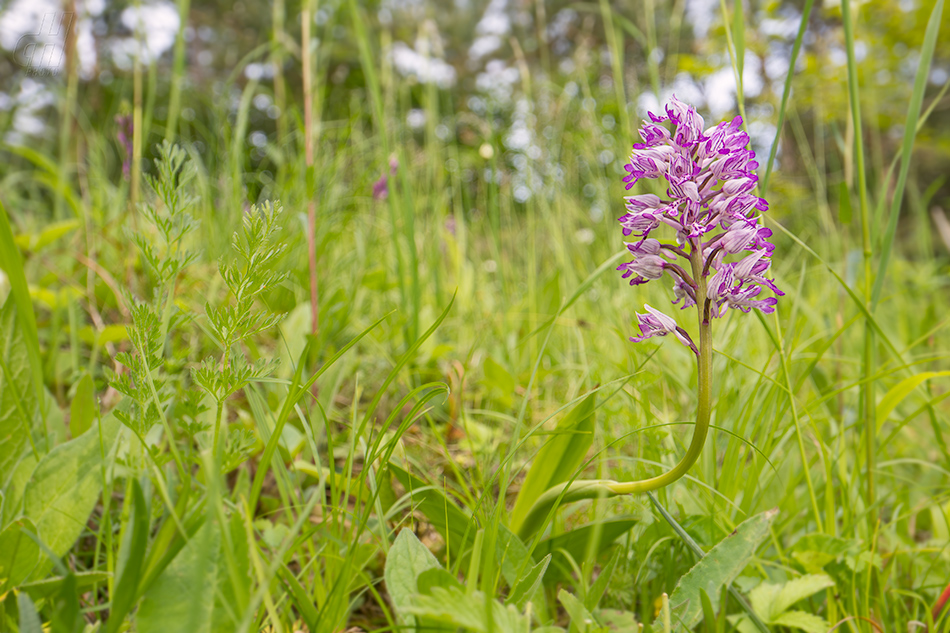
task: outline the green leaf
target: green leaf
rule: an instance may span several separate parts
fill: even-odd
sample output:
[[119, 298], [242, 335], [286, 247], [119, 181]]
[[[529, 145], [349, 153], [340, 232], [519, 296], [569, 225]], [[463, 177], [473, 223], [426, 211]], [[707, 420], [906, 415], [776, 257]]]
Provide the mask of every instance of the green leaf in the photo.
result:
[[563, 589], [558, 592], [558, 599], [571, 618], [571, 623], [570, 632], [578, 631], [582, 633], [586, 633], [602, 629], [600, 624], [577, 597]]
[[[33, 385], [34, 398], [38, 398], [43, 391], [43, 376], [38, 337], [33, 306], [23, 268], [22, 260], [16, 246], [5, 208], [0, 202], [0, 267], [6, 272], [11, 288], [11, 297], [15, 305], [29, 363]], [[5, 410], [0, 402], [0, 418]], [[0, 483], [4, 472], [0, 468]]]
[[600, 622], [604, 624], [609, 630], [624, 633], [630, 633], [641, 630], [635, 614], [630, 612], [616, 609], [598, 609], [594, 614]]
[[774, 625], [800, 629], [812, 633], [825, 633], [829, 630], [830, 626], [824, 619], [818, 616], [800, 611], [790, 611], [780, 615], [770, 622]]
[[572, 568], [565, 559], [568, 555], [575, 561], [583, 560], [588, 554], [592, 539], [598, 539], [593, 553], [599, 554], [610, 547], [617, 538], [631, 529], [638, 523], [639, 519], [632, 517], [616, 517], [608, 520], [590, 523], [565, 533], [542, 540], [535, 549], [533, 555], [537, 561], [549, 553], [553, 556], [553, 566], [558, 573], [548, 575], [545, 580], [551, 582], [569, 577]]
[[[114, 416], [109, 415], [91, 428], [83, 435], [55, 448], [40, 460], [24, 493], [24, 514], [35, 523], [40, 537], [55, 556], [62, 557], [72, 546], [85, 528], [86, 522], [100, 495], [103, 460], [110, 461], [119, 433], [120, 425]], [[43, 566], [52, 564], [47, 560]]]
[[137, 480], [132, 480], [132, 508], [129, 521], [125, 526], [118, 559], [117, 581], [113, 592], [109, 617], [105, 633], [115, 633], [122, 624], [125, 616], [130, 610], [138, 597], [137, 593], [142, 573], [150, 526], [149, 508], [146, 502], [141, 486]]
[[15, 301], [7, 300], [0, 311], [0, 489], [5, 488], [30, 439], [30, 435], [37, 410], [37, 396], [31, 378], [30, 359], [22, 325], [22, 319], [15, 309]]
[[70, 406], [70, 417], [69, 426], [72, 437], [77, 438], [90, 428], [96, 416], [97, 412], [94, 382], [90, 373], [85, 373], [77, 384], [75, 394]]
[[[32, 599], [37, 600], [49, 598], [62, 591], [67, 579], [61, 577], [51, 577], [21, 585], [20, 589], [29, 594]], [[100, 571], [71, 573], [75, 579], [77, 592], [81, 592], [97, 584], [103, 584], [111, 577], [111, 573]]]
[[543, 581], [544, 575], [551, 561], [551, 555], [549, 554], [527, 572], [513, 587], [505, 603], [515, 605], [519, 610], [523, 610], [527, 603], [535, 593]]
[[495, 540], [496, 560], [500, 566], [504, 577], [509, 587], [513, 587], [520, 577], [524, 570], [528, 568], [532, 562], [530, 553], [519, 537], [503, 525], [498, 524], [498, 532]]
[[[403, 612], [416, 616], [481, 633], [492, 631], [496, 633], [521, 633], [528, 629], [528, 619], [511, 605], [505, 606], [492, 599], [488, 605], [485, 596], [482, 592], [466, 593], [462, 588], [451, 588], [433, 587], [431, 595], [412, 595], [407, 606], [403, 607]], [[490, 612], [492, 621], [486, 623], [486, 617]]]
[[510, 517], [510, 528], [516, 533], [537, 499], [551, 487], [568, 481], [582, 464], [590, 447], [593, 443], [595, 402], [593, 392], [579, 403], [559, 421], [554, 434], [544, 445], [534, 459], [518, 495]]
[[707, 631], [716, 632], [716, 614], [710, 598], [705, 589], [700, 588], [699, 592], [702, 606], [703, 618], [705, 626]]
[[484, 372], [486, 385], [491, 389], [496, 390], [502, 398], [510, 402], [515, 388], [515, 380], [506, 369], [490, 357], [487, 357], [484, 362]]
[[884, 423], [896, 407], [911, 394], [911, 392], [924, 382], [937, 377], [950, 376], [950, 371], [938, 371], [934, 372], [922, 372], [909, 377], [903, 380], [889, 390], [878, 404], [876, 410], [876, 418], [878, 430], [880, 430]]
[[17, 603], [19, 611], [19, 629], [20, 633], [43, 633], [43, 630], [40, 618], [35, 606], [28, 594], [24, 593], [20, 593], [17, 597]]
[[749, 592], [749, 600], [753, 609], [759, 617], [766, 621], [770, 621], [772, 617], [780, 612], [774, 611], [773, 606], [780, 591], [782, 586], [774, 583], [762, 582]]
[[384, 574], [387, 589], [396, 612], [403, 618], [410, 627], [415, 625], [408, 609], [415, 594], [419, 593], [418, 578], [424, 571], [440, 567], [436, 558], [418, 539], [411, 529], [403, 529], [399, 533], [390, 549], [385, 563]]
[[780, 614], [799, 601], [821, 591], [835, 586], [835, 582], [826, 574], [808, 574], [787, 582], [776, 597], [773, 603], [773, 613]]
[[278, 573], [279, 578], [285, 583], [289, 590], [288, 597], [291, 603], [298, 612], [306, 624], [309, 630], [313, 631], [318, 629], [319, 612], [316, 607], [313, 598], [290, 570], [287, 566], [282, 566]]
[[0, 534], [0, 595], [19, 585], [27, 578], [37, 565], [40, 555], [39, 545], [26, 532], [36, 533], [36, 528], [29, 519], [21, 518], [8, 525]]
[[418, 509], [444, 538], [448, 549], [454, 553], [458, 553], [474, 540], [474, 536], [478, 528], [476, 521], [445, 496], [442, 491], [428, 484], [394, 464], [390, 463], [390, 471], [399, 480], [406, 492], [411, 498], [412, 507]]
[[597, 578], [591, 585], [586, 593], [585, 602], [585, 606], [592, 611], [596, 608], [606, 592], [614, 572], [622, 554], [622, 548], [617, 548], [606, 565], [600, 571]]
[[223, 622], [216, 626], [214, 619], [216, 589], [219, 589], [218, 559], [220, 554], [220, 530], [215, 522], [206, 522], [166, 568], [145, 593], [136, 616], [137, 632], [142, 633], [165, 633], [169, 631], [189, 631], [195, 633], [230, 630]]
[[77, 579], [75, 573], [69, 573], [63, 580], [59, 591], [55, 596], [52, 606], [53, 611], [50, 623], [50, 630], [59, 633], [76, 633], [83, 631], [85, 623], [80, 615], [79, 592], [77, 586]]
[[4, 525], [21, 514], [24, 493], [27, 485], [30, 480], [38, 462], [37, 458], [31, 453], [26, 453], [15, 467], [4, 490], [3, 509], [3, 519], [0, 523]]
[[739, 82], [741, 87], [744, 67], [745, 41], [744, 32], [744, 13], [742, 0], [735, 0], [733, 7], [733, 25], [732, 32], [736, 57], [736, 70]]
[[850, 224], [852, 219], [852, 208], [850, 190], [846, 181], [842, 180], [839, 184], [838, 201], [838, 210], [839, 222], [846, 225]]
[[431, 595], [434, 588], [439, 587], [446, 589], [463, 589], [463, 586], [459, 580], [448, 571], [440, 567], [435, 567], [426, 570], [419, 574], [417, 580], [418, 594]]
[[[700, 621], [702, 614], [702, 606], [699, 591], [703, 588], [713, 600], [719, 601], [721, 588], [731, 583], [746, 566], [757, 548], [767, 535], [769, 527], [778, 511], [774, 509], [750, 518], [739, 525], [737, 529], [714, 547], [688, 572], [679, 581], [670, 598], [670, 603], [674, 613], [674, 621], [679, 622], [673, 628], [684, 627], [689, 630]], [[656, 628], [660, 625], [657, 619], [652, 626]]]
[[17, 245], [21, 248], [35, 252], [52, 243], [62, 237], [78, 229], [81, 225], [80, 221], [76, 219], [71, 219], [47, 224], [42, 231], [36, 234], [23, 234], [16, 236], [15, 241]]

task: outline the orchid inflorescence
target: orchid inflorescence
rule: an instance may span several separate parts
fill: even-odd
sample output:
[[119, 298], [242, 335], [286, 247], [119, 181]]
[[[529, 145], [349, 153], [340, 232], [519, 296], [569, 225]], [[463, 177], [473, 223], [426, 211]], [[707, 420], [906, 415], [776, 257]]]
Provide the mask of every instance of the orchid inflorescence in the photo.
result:
[[[576, 479], [552, 487], [540, 495], [517, 530], [523, 538], [539, 530], [551, 510], [560, 504], [585, 499], [649, 492], [671, 484], [685, 475], [701, 456], [710, 426], [712, 407], [712, 350], [711, 319], [724, 316], [730, 307], [748, 313], [754, 308], [764, 313], [774, 313], [777, 297], [760, 297], [765, 287], [778, 296], [784, 295], [766, 275], [772, 261], [771, 230], [760, 225], [759, 212], [767, 210], [767, 202], [751, 193], [757, 184], [755, 154], [747, 148], [749, 137], [741, 128], [741, 116], [704, 130], [702, 117], [693, 108], [672, 97], [664, 117], [651, 113], [639, 132], [644, 142], [635, 144], [624, 181], [629, 191], [640, 179], [666, 178], [668, 200], [651, 193], [626, 197], [627, 213], [619, 219], [625, 235], [638, 239], [625, 245], [635, 259], [618, 267], [634, 286], [671, 274], [674, 280], [674, 304], [697, 308], [700, 328], [697, 344], [673, 318], [646, 304], [647, 314], [637, 314], [641, 335], [630, 339], [634, 342], [671, 334], [695, 353], [697, 361], [697, 409], [692, 438], [683, 458], [666, 472], [649, 478], [626, 482]], [[675, 242], [661, 242], [650, 234], [663, 224], [675, 230]], [[670, 120], [673, 132], [660, 124]]]
[[[775, 312], [776, 297], [759, 297], [765, 287], [778, 296], [784, 295], [765, 274], [771, 263], [771, 230], [760, 225], [758, 213], [768, 209], [767, 202], [751, 193], [757, 184], [755, 152], [747, 148], [749, 137], [742, 129], [740, 116], [705, 130], [703, 118], [694, 109], [673, 97], [666, 107], [666, 117], [651, 113], [639, 131], [644, 142], [634, 144], [624, 179], [628, 191], [641, 179], [666, 178], [668, 200], [651, 193], [625, 197], [627, 213], [618, 219], [625, 235], [639, 238], [625, 245], [635, 259], [618, 267], [633, 286], [658, 279], [668, 272], [673, 278], [674, 304], [681, 303], [681, 309], [696, 305], [701, 283], [705, 291], [702, 322], [724, 315], [729, 307], [748, 312], [754, 307], [765, 313]], [[686, 332], [672, 318], [647, 305], [647, 314], [637, 314], [641, 336], [629, 339], [634, 342], [671, 333], [698, 354], [698, 350]], [[663, 224], [675, 230], [675, 242], [661, 242], [650, 235]], [[690, 263], [685, 268], [676, 262], [681, 258]], [[673, 124], [672, 132], [661, 124], [668, 121]]]

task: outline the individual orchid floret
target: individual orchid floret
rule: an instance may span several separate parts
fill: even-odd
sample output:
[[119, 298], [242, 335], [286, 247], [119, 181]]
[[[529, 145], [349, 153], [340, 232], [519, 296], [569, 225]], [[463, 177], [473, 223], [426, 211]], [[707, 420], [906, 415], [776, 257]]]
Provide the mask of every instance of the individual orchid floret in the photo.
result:
[[629, 338], [631, 342], [639, 342], [657, 336], [665, 336], [669, 334], [674, 334], [678, 340], [698, 354], [697, 349], [687, 332], [677, 325], [675, 320], [646, 304], [644, 306], [648, 314], [637, 313], [638, 325], [641, 331], [641, 336]]
[[647, 256], [622, 265], [620, 269], [625, 271], [621, 278], [625, 279], [630, 278], [630, 285], [639, 285], [661, 277], [666, 263], [663, 259], [656, 256]]

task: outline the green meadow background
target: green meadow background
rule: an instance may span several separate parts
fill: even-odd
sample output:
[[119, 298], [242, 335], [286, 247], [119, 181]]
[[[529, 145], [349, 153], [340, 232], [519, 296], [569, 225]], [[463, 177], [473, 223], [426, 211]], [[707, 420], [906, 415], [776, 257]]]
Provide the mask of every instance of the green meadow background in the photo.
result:
[[[946, 589], [950, 578], [950, 276], [950, 17], [941, 0], [821, 1], [308, 0], [289, 2], [10, 0], [0, 10], [0, 475], [0, 631], [567, 631], [950, 631]], [[709, 126], [741, 113], [760, 167], [757, 195], [768, 198], [775, 281], [785, 292], [774, 315], [732, 313], [714, 323], [713, 427], [700, 460], [682, 480], [653, 494], [563, 504], [536, 533], [516, 535], [525, 508], [547, 487], [576, 478], [634, 480], [669, 470], [687, 450], [695, 412], [697, 376], [692, 354], [664, 338], [633, 345], [636, 312], [649, 302], [695, 333], [695, 317], [674, 309], [668, 280], [631, 288], [614, 269], [622, 261], [623, 167], [647, 110], [659, 111], [672, 94], [696, 107]]]

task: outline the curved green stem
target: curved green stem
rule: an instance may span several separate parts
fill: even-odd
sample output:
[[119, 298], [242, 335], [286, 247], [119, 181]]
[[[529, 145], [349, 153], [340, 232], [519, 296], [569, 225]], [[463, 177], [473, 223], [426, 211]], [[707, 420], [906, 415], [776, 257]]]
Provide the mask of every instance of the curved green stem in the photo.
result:
[[690, 260], [693, 276], [696, 281], [696, 303], [699, 320], [698, 371], [698, 406], [692, 439], [685, 456], [672, 469], [661, 475], [642, 480], [627, 482], [618, 482], [610, 480], [577, 480], [552, 487], [539, 497], [518, 529], [518, 535], [524, 539], [534, 533], [545, 520], [554, 507], [568, 502], [652, 491], [673, 483], [687, 473], [700, 457], [708, 434], [711, 412], [711, 381], [712, 347], [709, 307], [707, 303], [707, 288], [700, 245], [695, 242], [691, 244]]

